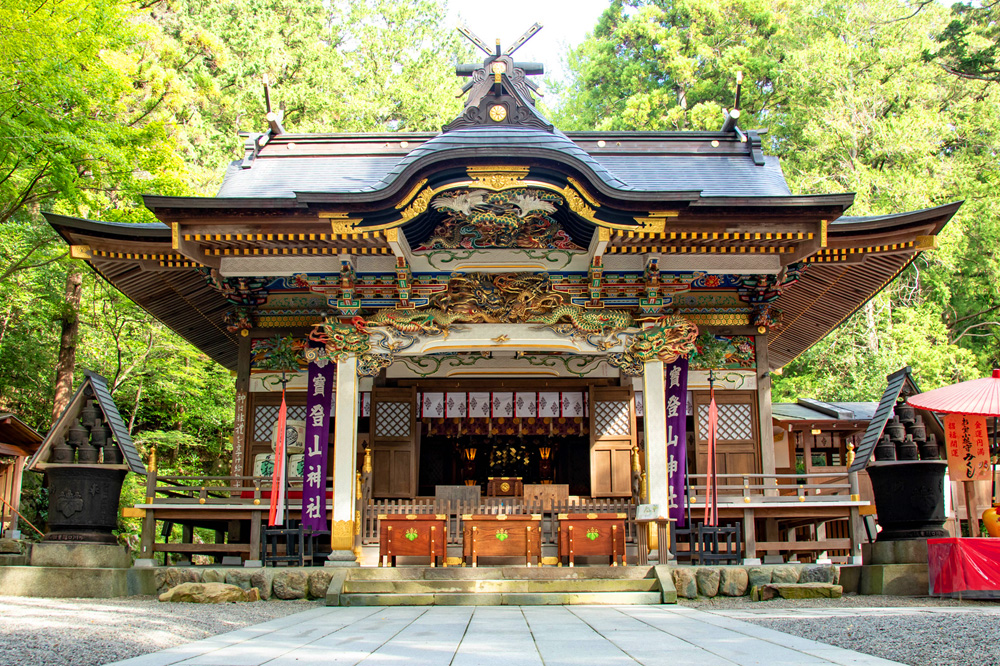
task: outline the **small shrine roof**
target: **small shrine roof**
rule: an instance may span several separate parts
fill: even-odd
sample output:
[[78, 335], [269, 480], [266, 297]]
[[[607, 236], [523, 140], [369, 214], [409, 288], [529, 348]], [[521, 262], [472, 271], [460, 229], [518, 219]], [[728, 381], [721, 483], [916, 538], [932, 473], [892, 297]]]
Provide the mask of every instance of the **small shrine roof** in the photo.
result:
[[24, 457], [32, 455], [42, 443], [43, 439], [39, 433], [19, 419], [16, 415], [9, 413], [0, 413], [0, 455], [14, 455]]
[[772, 412], [774, 420], [781, 422], [788, 422], [807, 421], [811, 422], [828, 421], [832, 422], [841, 421], [869, 421], [873, 417], [878, 404], [877, 402], [826, 402], [815, 400], [800, 399], [797, 403], [772, 403]]

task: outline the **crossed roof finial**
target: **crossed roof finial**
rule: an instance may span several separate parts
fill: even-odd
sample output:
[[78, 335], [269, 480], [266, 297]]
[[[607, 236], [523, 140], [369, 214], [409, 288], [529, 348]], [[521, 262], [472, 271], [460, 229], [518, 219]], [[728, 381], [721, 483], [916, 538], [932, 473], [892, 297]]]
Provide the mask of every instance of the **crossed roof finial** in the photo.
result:
[[536, 22], [513, 44], [505, 51], [501, 55], [499, 37], [497, 40], [495, 52], [490, 49], [486, 43], [465, 25], [458, 25], [459, 32], [468, 39], [488, 56], [500, 56], [500, 55], [510, 56], [522, 46], [542, 28], [542, 24]]

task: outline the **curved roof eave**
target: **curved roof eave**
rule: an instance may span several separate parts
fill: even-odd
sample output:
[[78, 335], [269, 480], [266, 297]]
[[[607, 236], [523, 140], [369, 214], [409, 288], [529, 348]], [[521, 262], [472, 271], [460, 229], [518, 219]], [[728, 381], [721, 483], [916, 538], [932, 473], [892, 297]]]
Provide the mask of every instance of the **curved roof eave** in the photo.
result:
[[937, 222], [935, 234], [950, 220], [963, 204], [963, 200], [935, 207], [900, 213], [870, 216], [843, 216], [832, 222], [828, 232], [832, 234], [850, 234], [869, 231], [883, 231], [899, 227], [904, 227], [927, 222]]
[[44, 217], [56, 231], [67, 243], [71, 243], [64, 230], [70, 229], [103, 238], [117, 240], [155, 240], [170, 239], [170, 227], [161, 222], [147, 223], [126, 223], [99, 221], [52, 213], [43, 213]]

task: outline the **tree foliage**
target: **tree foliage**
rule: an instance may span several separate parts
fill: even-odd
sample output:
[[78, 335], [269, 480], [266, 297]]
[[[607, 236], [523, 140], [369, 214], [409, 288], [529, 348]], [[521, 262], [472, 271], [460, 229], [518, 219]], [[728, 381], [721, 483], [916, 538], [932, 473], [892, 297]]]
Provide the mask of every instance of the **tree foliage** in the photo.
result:
[[[15, 412], [43, 433], [49, 428], [60, 321], [67, 316], [63, 287], [72, 259], [39, 214], [42, 210], [112, 221], [154, 221], [139, 197], [145, 193], [166, 195], [215, 194], [228, 161], [243, 157], [239, 131], [266, 131], [263, 77], [269, 77], [273, 108], [282, 110], [287, 131], [356, 131], [433, 130], [459, 114], [453, 63], [470, 55], [450, 26], [444, 26], [444, 4], [435, 0], [399, 3], [388, 0], [156, 0], [142, 4], [119, 0], [11, 0], [0, 3], [0, 410]], [[228, 372], [173, 334], [91, 271], [85, 270], [81, 306], [77, 369], [90, 368], [108, 377], [114, 398], [142, 454], [157, 446], [160, 468], [190, 475], [228, 472], [233, 424], [234, 381]], [[37, 511], [44, 517], [44, 491], [39, 490]]]
[[933, 387], [979, 376], [1000, 360], [1000, 275], [994, 250], [1000, 240], [996, 185], [996, 159], [1000, 128], [997, 92], [984, 82], [954, 76], [926, 55], [941, 45], [934, 35], [947, 35], [948, 10], [935, 4], [888, 0], [859, 3], [842, 0], [724, 0], [721, 5], [694, 0], [620, 0], [611, 4], [588, 39], [568, 57], [573, 79], [558, 116], [571, 129], [719, 129], [723, 110], [732, 104], [735, 72], [744, 72], [742, 128], [766, 127], [765, 148], [779, 157], [794, 193], [856, 192], [852, 215], [896, 213], [965, 199], [965, 205], [940, 236], [940, 249], [921, 255], [894, 284], [776, 377], [774, 399], [875, 400], [888, 373], [910, 363], [924, 386]]

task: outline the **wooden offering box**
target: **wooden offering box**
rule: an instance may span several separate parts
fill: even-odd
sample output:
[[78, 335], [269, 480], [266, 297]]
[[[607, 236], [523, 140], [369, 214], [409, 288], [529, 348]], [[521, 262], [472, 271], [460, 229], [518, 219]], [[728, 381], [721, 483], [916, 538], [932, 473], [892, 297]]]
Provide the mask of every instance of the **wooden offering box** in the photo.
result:
[[463, 544], [463, 554], [467, 563], [471, 562], [471, 566], [476, 568], [478, 557], [525, 557], [526, 565], [531, 566], [532, 557], [540, 564], [541, 544], [541, 514], [526, 515], [490, 514], [467, 514], [462, 516], [464, 521]]
[[435, 566], [436, 559], [440, 558], [445, 567], [447, 552], [447, 514], [428, 514], [424, 515], [406, 514], [378, 515], [380, 534], [380, 566], [385, 566], [387, 562], [393, 567], [397, 556], [429, 557], [431, 566]]
[[607, 556], [611, 558], [611, 565], [626, 564], [625, 533], [625, 525], [626, 513], [572, 513], [570, 514], [558, 514], [559, 526], [559, 555], [561, 559], [568, 558], [569, 567], [574, 566], [575, 556]]
[[523, 482], [521, 477], [489, 477], [487, 487], [487, 497], [519, 497], [523, 496]]

